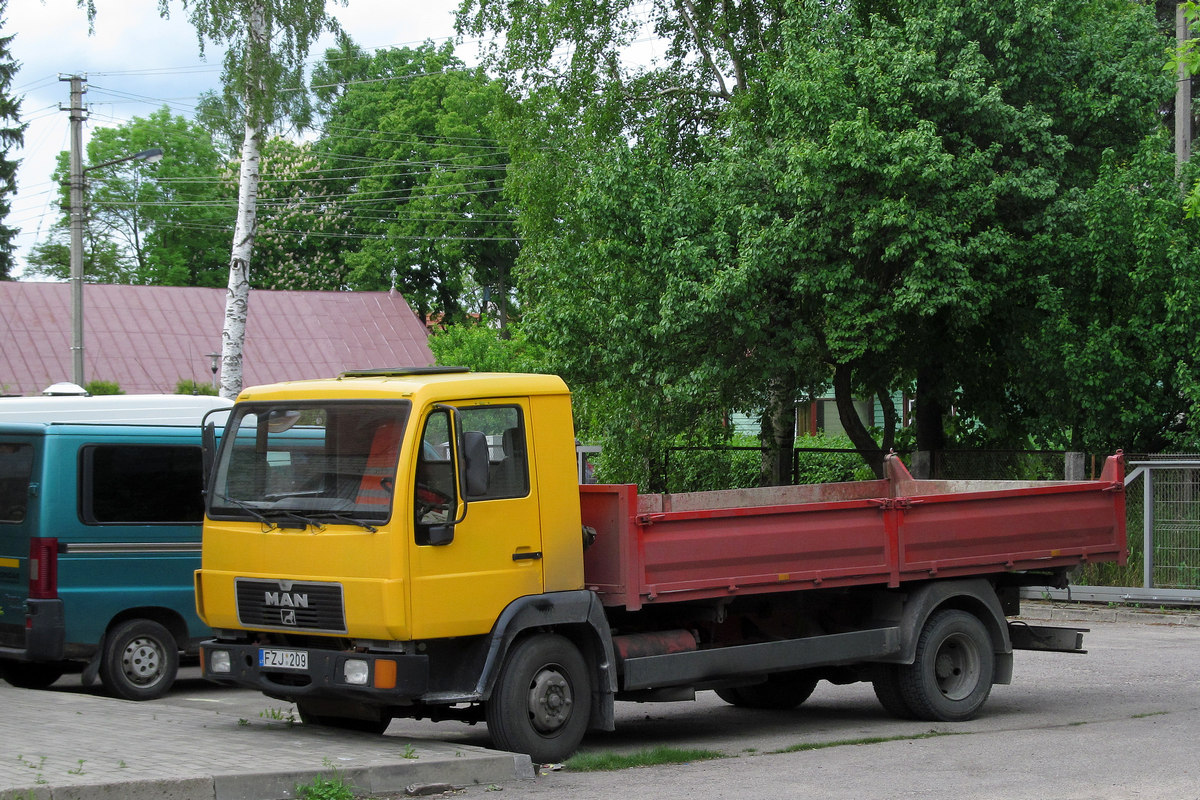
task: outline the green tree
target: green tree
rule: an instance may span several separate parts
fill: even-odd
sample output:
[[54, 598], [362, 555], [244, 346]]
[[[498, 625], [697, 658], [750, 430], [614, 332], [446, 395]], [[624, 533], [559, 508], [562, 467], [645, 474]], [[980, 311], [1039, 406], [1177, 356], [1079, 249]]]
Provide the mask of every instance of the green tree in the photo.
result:
[[460, 322], [467, 313], [490, 314], [503, 328], [514, 311], [513, 267], [518, 251], [512, 207], [503, 194], [509, 156], [498, 140], [497, 113], [513, 104], [500, 82], [488, 78], [481, 69], [468, 70], [450, 45], [392, 49], [367, 54], [348, 40], [330, 51], [313, 79], [325, 118], [320, 148], [328, 157], [331, 173], [343, 175], [341, 193], [363, 239], [346, 257], [352, 289], [399, 290], [422, 318], [432, 315], [446, 322]]
[[1200, 220], [1184, 218], [1174, 160], [1165, 136], [1147, 140], [1141, 149], [1126, 159], [1107, 153], [1094, 184], [1071, 200], [1070, 217], [1081, 224], [1058, 231], [1063, 251], [1073, 254], [1056, 274], [1047, 276], [1050, 287], [1040, 295], [1047, 322], [1024, 342], [1025, 357], [1014, 359], [1017, 380], [999, 397], [1026, 411], [1030, 425], [1042, 443], [1095, 453], [1123, 448], [1133, 452], [1154, 452], [1170, 447], [1192, 450], [1200, 444], [1200, 399], [1194, 390], [1200, 383], [1200, 249]]
[[[1192, 38], [1178, 42], [1172, 57], [1166, 66], [1172, 74], [1177, 74], [1182, 66], [1185, 74], [1196, 75], [1200, 74], [1200, 40]], [[1200, 217], [1200, 181], [1193, 181], [1185, 201], [1185, 208], [1189, 218]], [[1190, 30], [1194, 30], [1200, 22], [1200, 4], [1194, 0], [1186, 0], [1181, 4]]]
[[[20, 122], [20, 99], [11, 93], [13, 79], [20, 65], [12, 59], [10, 48], [14, 35], [0, 36], [0, 281], [9, 279], [13, 263], [14, 239], [18, 230], [3, 224], [11, 209], [10, 197], [17, 191], [16, 176], [18, 162], [11, 157], [13, 151], [22, 146], [26, 126]], [[8, 0], [0, 0], [0, 30], [4, 25]]]
[[[153, 166], [133, 160], [87, 171], [84, 273], [89, 282], [141, 284], [219, 286], [223, 281], [222, 254], [228, 234], [227, 221], [233, 202], [233, 177], [204, 129], [163, 107], [146, 118], [137, 117], [120, 126], [95, 130], [86, 148], [86, 163], [99, 164], [154, 147], [164, 149], [164, 159]], [[62, 280], [69, 276], [68, 153], [60, 153], [54, 178], [60, 182], [60, 215], [47, 242], [38, 243], [28, 260], [38, 274]]]
[[[1059, 233], [1072, 229], [1071, 200], [1094, 183], [1106, 151], [1127, 159], [1157, 124], [1157, 109], [1170, 87], [1157, 65], [1161, 45], [1149, 10], [1123, 2], [1004, 2], [984, 5], [917, 0], [896, 4], [798, 2], [742, 6], [708, 25], [673, 26], [677, 53], [693, 28], [690, 53], [722, 106], [716, 119], [696, 113], [695, 93], [661, 91], [656, 102], [617, 120], [624, 137], [577, 143], [574, 176], [513, 182], [532, 198], [541, 187], [553, 201], [535, 201], [521, 266], [540, 291], [532, 329], [551, 338], [554, 353], [592, 379], [619, 371], [682, 412], [676, 426], [707, 405], [679, 402], [706, 396], [736, 407], [802, 395], [827, 379], [835, 388], [841, 420], [859, 449], [881, 449], [854, 414], [851, 399], [912, 387], [918, 396], [918, 447], [940, 450], [948, 410], [979, 416], [1016, 381], [1015, 356], [1048, 318], [1042, 295], [1071, 254]], [[554, 37], [607, 39], [587, 26], [556, 26], [523, 3], [480, 0], [477, 23], [520, 7], [534, 16], [513, 24], [504, 57], [508, 66], [547, 67]], [[585, 47], [561, 79], [577, 88], [604, 82], [602, 57]], [[546, 130], [563, 129], [554, 116], [592, 122], [598, 110], [574, 113], [565, 92], [559, 109], [543, 114]], [[626, 13], [624, 3], [585, 3], [595, 25], [626, 30], [597, 9]], [[610, 337], [597, 336], [597, 325], [569, 324], [573, 314], [613, 322]], [[581, 12], [576, 4], [548, 4], [559, 15]], [[744, 390], [719, 379], [743, 370]], [[1000, 422], [1028, 413], [1011, 407]], [[663, 20], [673, 13], [654, 5]]]
[[345, 290], [348, 286], [347, 245], [358, 241], [354, 220], [338, 181], [331, 179], [327, 160], [308, 143], [298, 144], [281, 137], [273, 137], [264, 142], [262, 179], [258, 201], [260, 211], [256, 250], [257, 268], [251, 282], [255, 288], [302, 290]]
[[478, 372], [517, 372], [532, 373], [545, 372], [545, 355], [537, 345], [529, 341], [519, 324], [510, 325], [504, 336], [498, 328], [484, 322], [468, 322], [461, 324], [447, 326], [436, 331], [429, 339], [430, 348], [439, 364], [445, 366], [464, 366]]

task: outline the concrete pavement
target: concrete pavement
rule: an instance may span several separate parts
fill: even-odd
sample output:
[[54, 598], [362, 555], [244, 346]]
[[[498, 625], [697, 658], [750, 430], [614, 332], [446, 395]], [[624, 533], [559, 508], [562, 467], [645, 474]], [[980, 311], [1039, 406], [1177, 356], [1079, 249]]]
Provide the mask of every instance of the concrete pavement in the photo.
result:
[[[244, 718], [222, 706], [211, 710], [192, 706], [128, 702], [76, 691], [27, 691], [0, 682], [0, 800], [282, 800], [296, 796], [296, 786], [337, 774], [370, 798], [403, 793], [411, 787], [492, 785], [535, 776], [528, 758], [467, 744], [352, 733], [297, 725], [286, 706], [273, 715]], [[1059, 625], [1122, 622], [1200, 626], [1200, 613], [1033, 602], [1024, 602], [1025, 618]]]
[[198, 709], [136, 703], [78, 693], [21, 690], [2, 684], [0, 698], [0, 798], [7, 800], [276, 800], [296, 797], [296, 788], [319, 776], [338, 776], [371, 797], [446, 784], [455, 786], [486, 785], [534, 776], [528, 757], [468, 746], [311, 728], [286, 719], [244, 719]]

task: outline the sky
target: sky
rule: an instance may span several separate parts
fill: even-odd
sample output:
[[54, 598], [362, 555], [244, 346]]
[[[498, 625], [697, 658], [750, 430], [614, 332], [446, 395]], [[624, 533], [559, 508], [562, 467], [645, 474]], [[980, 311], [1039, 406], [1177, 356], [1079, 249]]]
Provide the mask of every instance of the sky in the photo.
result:
[[[57, 154], [69, 148], [69, 119], [65, 108], [69, 103], [69, 83], [59, 76], [84, 75], [89, 87], [84, 97], [90, 116], [84, 127], [84, 147], [94, 129], [119, 125], [135, 116], [144, 117], [166, 104], [174, 114], [190, 116], [201, 92], [219, 89], [222, 51], [207, 45], [202, 59], [197, 38], [177, 0], [172, 1], [170, 19], [160, 19], [157, 0], [98, 0], [94, 33], [89, 35], [86, 13], [72, 0], [10, 0], [0, 35], [15, 35], [10, 52], [19, 65], [11, 90], [22, 99], [21, 119], [28, 123], [24, 148], [9, 155], [21, 160], [17, 192], [6, 224], [20, 230], [17, 242], [19, 265], [13, 276], [18, 277], [26, 254], [36, 242], [45, 238], [58, 214], [55, 202], [57, 191], [50, 179]], [[369, 49], [416, 45], [429, 38], [439, 42], [454, 38], [453, 13], [459, 0], [349, 0], [343, 8], [332, 2], [327, 6], [359, 45]], [[458, 47], [458, 55], [469, 63], [474, 62], [479, 43], [467, 41]], [[310, 60], [320, 55], [333, 41], [324, 39], [311, 49]]]

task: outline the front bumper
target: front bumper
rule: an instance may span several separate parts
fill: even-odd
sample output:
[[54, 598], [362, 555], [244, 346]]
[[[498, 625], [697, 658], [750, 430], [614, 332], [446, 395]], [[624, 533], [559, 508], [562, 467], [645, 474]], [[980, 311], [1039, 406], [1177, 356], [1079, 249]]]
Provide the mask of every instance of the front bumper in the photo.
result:
[[[284, 669], [260, 666], [261, 645], [208, 640], [201, 644], [201, 662], [205, 677], [211, 681], [254, 689], [273, 697], [346, 699], [350, 698], [371, 705], [406, 705], [419, 700], [429, 690], [429, 659], [426, 655], [387, 653], [364, 653], [289, 646], [283, 649], [307, 653], [307, 669]], [[365, 664], [365, 683], [352, 683], [347, 680], [347, 662], [354, 662], [352, 671], [361, 674]], [[213, 669], [213, 657], [219, 653], [228, 653], [228, 672]]]

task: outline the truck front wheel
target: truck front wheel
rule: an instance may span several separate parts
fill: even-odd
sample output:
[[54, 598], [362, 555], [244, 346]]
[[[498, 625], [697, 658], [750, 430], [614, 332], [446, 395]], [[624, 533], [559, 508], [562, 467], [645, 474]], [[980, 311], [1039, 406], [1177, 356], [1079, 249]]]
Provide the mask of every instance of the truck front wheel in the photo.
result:
[[915, 718], [930, 721], [964, 721], [976, 717], [990, 693], [994, 675], [995, 657], [990, 636], [980, 620], [968, 612], [950, 609], [937, 612], [928, 619], [919, 637], [914, 664], [896, 667], [896, 680], [905, 705]]
[[113, 694], [124, 699], [137, 701], [154, 699], [163, 696], [171, 687], [177, 675], [179, 658], [178, 645], [173, 635], [162, 624], [146, 619], [133, 619], [120, 624], [106, 634], [99, 672], [102, 683]]
[[499, 675], [492, 695], [485, 707], [485, 718], [493, 743], [501, 749], [528, 754], [534, 763], [551, 763], [563, 761], [577, 749], [587, 729], [591, 699], [591, 679], [585, 661], [577, 648], [567, 638], [552, 634], [539, 634], [523, 640], [513, 647]]

